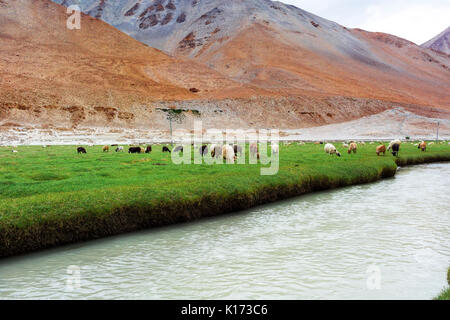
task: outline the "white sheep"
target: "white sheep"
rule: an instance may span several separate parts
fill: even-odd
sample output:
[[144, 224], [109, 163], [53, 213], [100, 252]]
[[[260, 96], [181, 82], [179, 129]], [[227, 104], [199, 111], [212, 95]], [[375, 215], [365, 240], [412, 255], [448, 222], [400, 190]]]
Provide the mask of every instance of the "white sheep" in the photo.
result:
[[326, 144], [324, 148], [325, 152], [331, 155], [335, 154], [339, 157], [341, 157], [341, 155], [339, 151], [335, 148], [335, 146], [329, 143], [327, 144]]
[[222, 148], [222, 156], [224, 160], [226, 160], [227, 163], [234, 163], [234, 162], [236, 158], [233, 147], [229, 145], [224, 145]]
[[395, 141], [391, 141], [387, 150], [389, 151], [392, 147], [393, 152], [391, 153], [395, 156], [397, 156], [398, 155], [401, 143], [401, 141], [399, 140], [393, 140]]
[[401, 140], [395, 140], [391, 141], [389, 145], [387, 150], [389, 151], [392, 147], [395, 143], [396, 144], [401, 145]]
[[216, 144], [212, 144], [211, 147], [211, 157], [214, 158], [219, 158], [222, 153], [222, 148], [221, 146]]

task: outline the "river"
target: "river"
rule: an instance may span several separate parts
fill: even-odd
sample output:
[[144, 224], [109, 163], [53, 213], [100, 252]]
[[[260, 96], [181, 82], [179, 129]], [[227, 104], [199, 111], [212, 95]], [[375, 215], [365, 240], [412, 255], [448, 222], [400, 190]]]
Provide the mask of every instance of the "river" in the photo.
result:
[[311, 194], [229, 215], [201, 220], [197, 222], [144, 231], [67, 246], [7, 259], [0, 260], [0, 299], [254, 299], [431, 299], [439, 293], [446, 283], [446, 272], [450, 264], [450, 164], [435, 164], [401, 168], [396, 177], [370, 184]]

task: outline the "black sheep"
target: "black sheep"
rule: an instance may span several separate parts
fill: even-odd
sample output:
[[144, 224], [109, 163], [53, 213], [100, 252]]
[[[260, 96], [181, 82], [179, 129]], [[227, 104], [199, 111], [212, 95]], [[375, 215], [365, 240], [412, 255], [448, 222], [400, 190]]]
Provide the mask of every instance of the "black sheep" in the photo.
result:
[[130, 147], [128, 153], [141, 153], [141, 148], [139, 147]]
[[400, 147], [400, 144], [393, 144], [392, 147], [392, 152], [393, 156], [398, 156], [399, 151]]
[[207, 145], [204, 145], [200, 147], [199, 151], [202, 156], [204, 156], [208, 153], [208, 149]]
[[242, 147], [238, 145], [234, 145], [233, 147], [235, 155], [237, 155], [239, 152], [239, 155], [242, 155]]

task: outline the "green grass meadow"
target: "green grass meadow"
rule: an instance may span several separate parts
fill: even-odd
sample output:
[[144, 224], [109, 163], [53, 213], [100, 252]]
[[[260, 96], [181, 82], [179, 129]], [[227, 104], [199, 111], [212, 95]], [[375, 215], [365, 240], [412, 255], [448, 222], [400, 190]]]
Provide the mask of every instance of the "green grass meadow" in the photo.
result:
[[202, 217], [235, 211], [313, 191], [375, 181], [381, 178], [393, 176], [396, 170], [396, 161], [401, 165], [450, 160], [450, 147], [447, 143], [431, 145], [425, 153], [410, 143], [403, 143], [398, 160], [390, 154], [378, 157], [375, 152], [376, 144], [359, 145], [358, 153], [349, 155], [339, 142], [334, 144], [342, 154], [341, 158], [324, 154], [323, 145], [293, 143], [288, 146], [280, 144], [280, 161], [278, 174], [271, 176], [260, 175], [261, 165], [242, 164], [188, 165], [177, 165], [172, 163], [170, 154], [162, 152], [162, 145], [154, 145], [152, 154], [127, 154], [128, 146], [124, 146], [124, 153], [114, 153], [115, 146], [107, 153], [102, 152], [102, 146], [86, 147], [87, 154], [77, 154], [77, 146], [18, 146], [14, 154], [11, 147], [0, 147], [0, 257], [31, 251], [60, 244], [91, 239], [156, 226], [193, 220]]

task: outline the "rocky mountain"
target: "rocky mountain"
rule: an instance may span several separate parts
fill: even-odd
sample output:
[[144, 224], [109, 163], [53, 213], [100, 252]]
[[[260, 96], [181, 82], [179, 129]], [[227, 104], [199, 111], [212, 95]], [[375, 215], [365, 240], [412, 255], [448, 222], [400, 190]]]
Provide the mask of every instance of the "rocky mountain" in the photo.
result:
[[[168, 101], [206, 99], [211, 96], [218, 97], [222, 95], [229, 97], [239, 96], [242, 85], [237, 83], [199, 63], [174, 58], [156, 49], [146, 46], [100, 20], [82, 14], [80, 30], [69, 30], [66, 26], [68, 15], [65, 8], [47, 0], [0, 0], [0, 127], [23, 126], [34, 124], [40, 124], [44, 126], [70, 128], [83, 124], [95, 126], [147, 126], [153, 122], [151, 119], [155, 101]], [[200, 92], [192, 92], [191, 88], [203, 88]], [[252, 90], [248, 89], [244, 95], [251, 95]]]
[[202, 63], [238, 82], [289, 95], [306, 91], [314, 93], [350, 96], [446, 107], [450, 106], [450, 95], [448, 91], [450, 68], [450, 58], [422, 48], [410, 42], [391, 35], [353, 30], [309, 13], [294, 6], [268, 0], [114, 0], [55, 0], [64, 5], [79, 4], [84, 12], [105, 21], [140, 41], [178, 57], [186, 57]]
[[450, 55], [450, 27], [448, 27], [448, 28], [438, 35], [437, 36], [421, 45], [422, 47], [445, 53], [449, 55]]
[[[390, 35], [349, 29], [292, 6], [265, 0], [103, 0], [0, 0], [0, 129], [27, 126], [68, 130], [72, 128], [103, 128], [114, 130], [125, 128], [167, 128], [167, 120], [158, 110], [171, 107], [192, 111], [184, 125], [188, 129], [199, 115], [207, 126], [300, 128], [347, 121], [382, 112], [396, 106], [402, 106], [411, 112], [438, 117], [449, 117], [450, 103], [450, 63], [448, 55], [419, 47], [410, 42]], [[66, 29], [67, 12], [64, 6], [79, 4], [82, 10], [81, 30]]]

